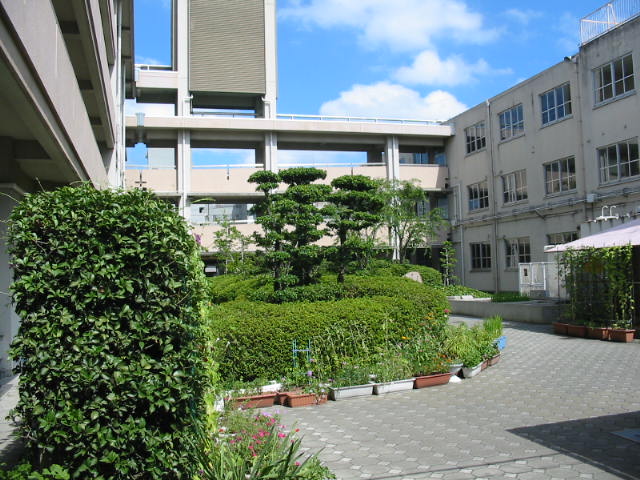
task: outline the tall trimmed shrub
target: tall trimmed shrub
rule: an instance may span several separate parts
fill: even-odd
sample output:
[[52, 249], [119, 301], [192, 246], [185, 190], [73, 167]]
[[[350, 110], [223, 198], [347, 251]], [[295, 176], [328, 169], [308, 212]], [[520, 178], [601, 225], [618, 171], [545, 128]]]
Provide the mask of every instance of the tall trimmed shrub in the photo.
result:
[[203, 345], [202, 314], [205, 284], [195, 241], [173, 207], [147, 191], [99, 191], [88, 185], [28, 195], [11, 216], [9, 232], [15, 275], [13, 298], [22, 322], [12, 348], [12, 357], [21, 362], [20, 399], [14, 413], [23, 419], [18, 431], [32, 451], [35, 467], [42, 468], [54, 463], [64, 466], [74, 478], [134, 479], [190, 479], [196, 464], [192, 435], [203, 419], [202, 393], [206, 386]]

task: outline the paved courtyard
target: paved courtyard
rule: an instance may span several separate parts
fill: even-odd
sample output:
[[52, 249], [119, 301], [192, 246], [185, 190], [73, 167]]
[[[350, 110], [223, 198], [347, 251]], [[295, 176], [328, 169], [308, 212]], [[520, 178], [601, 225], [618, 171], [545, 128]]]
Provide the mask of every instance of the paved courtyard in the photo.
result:
[[320, 456], [332, 469], [339, 480], [364, 479], [387, 479], [400, 480], [438, 478], [449, 480], [513, 478], [525, 480], [562, 479], [640, 479], [640, 444], [611, 433], [627, 429], [640, 429], [640, 342], [624, 344], [563, 337], [551, 334], [551, 327], [509, 323], [505, 327], [508, 344], [500, 363], [477, 376], [459, 383], [401, 393], [330, 402], [322, 406], [280, 410], [287, 425], [296, 424], [305, 435], [302, 445], [313, 451], [321, 450]]

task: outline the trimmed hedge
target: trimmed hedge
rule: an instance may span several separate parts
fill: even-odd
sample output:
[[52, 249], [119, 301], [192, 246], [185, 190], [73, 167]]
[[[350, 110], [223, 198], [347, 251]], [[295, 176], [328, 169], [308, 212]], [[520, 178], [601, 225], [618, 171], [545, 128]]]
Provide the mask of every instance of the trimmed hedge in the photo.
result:
[[127, 479], [191, 479], [196, 463], [192, 431], [203, 423], [202, 394], [207, 385], [203, 353], [202, 305], [206, 292], [202, 265], [195, 241], [173, 207], [147, 191], [99, 191], [87, 184], [26, 196], [11, 214], [9, 233], [15, 276], [13, 298], [22, 322], [12, 348], [12, 358], [21, 361], [20, 398], [14, 413], [23, 419], [17, 428], [33, 454], [34, 467], [40, 469], [56, 463], [67, 469], [72, 478]]
[[273, 292], [273, 278], [268, 274], [264, 274], [247, 277], [242, 275], [230, 274], [225, 274], [219, 276], [208, 278], [209, 294], [212, 302], [218, 304], [238, 300], [243, 300], [250, 296], [257, 289], [264, 287], [269, 288]]
[[369, 275], [382, 276], [389, 276], [400, 277], [409, 272], [415, 271], [421, 274], [424, 285], [442, 285], [443, 283], [441, 273], [433, 268], [420, 265], [416, 265], [407, 263], [394, 263], [387, 260], [373, 260], [365, 272], [362, 273]]
[[432, 329], [442, 331], [446, 322], [444, 310], [449, 306], [442, 291], [402, 278], [350, 277], [344, 287], [349, 295], [361, 297], [311, 303], [284, 303], [279, 305], [260, 302], [238, 301], [212, 307], [209, 325], [211, 338], [220, 338], [227, 347], [220, 355], [220, 371], [223, 378], [251, 380], [258, 377], [273, 379], [281, 377], [291, 365], [293, 339], [303, 346], [310, 338], [316, 347], [332, 339], [340, 339], [342, 355], [358, 355], [362, 349], [372, 351], [390, 341], [398, 341], [411, 329], [415, 329], [427, 322]]

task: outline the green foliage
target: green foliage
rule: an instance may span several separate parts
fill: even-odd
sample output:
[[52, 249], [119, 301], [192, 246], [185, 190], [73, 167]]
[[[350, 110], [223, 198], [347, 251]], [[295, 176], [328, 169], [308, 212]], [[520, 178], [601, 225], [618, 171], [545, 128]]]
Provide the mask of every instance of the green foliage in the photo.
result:
[[65, 478], [56, 463], [67, 469], [72, 478], [144, 478], [149, 479], [190, 478], [194, 465], [194, 449], [189, 440], [190, 432], [203, 422], [202, 394], [207, 386], [202, 318], [205, 283], [197, 246], [185, 223], [166, 202], [145, 191], [99, 191], [86, 184], [27, 196], [12, 212], [9, 231], [15, 278], [12, 297], [22, 322], [11, 351], [12, 359], [21, 361], [20, 398], [13, 414], [21, 418], [18, 431], [34, 453], [33, 465], [49, 478]]
[[379, 190], [379, 182], [362, 175], [346, 175], [334, 179], [331, 183], [335, 190], [328, 197], [330, 205], [324, 209], [325, 215], [329, 217], [327, 224], [328, 229], [336, 236], [337, 245], [331, 249], [329, 255], [338, 274], [338, 282], [342, 284], [350, 266], [354, 269], [365, 267], [373, 251], [373, 242], [362, 237], [360, 233], [364, 230], [380, 223], [382, 219], [381, 211], [384, 207], [384, 199]]
[[348, 277], [344, 285], [346, 298], [341, 300], [310, 303], [286, 303], [276, 305], [259, 302], [233, 302], [213, 307], [209, 325], [211, 338], [221, 338], [223, 344], [230, 343], [222, 356], [220, 368], [223, 377], [251, 379], [256, 377], [279, 378], [291, 365], [291, 346], [294, 339], [303, 345], [311, 339], [319, 354], [332, 358], [326, 362], [331, 370], [343, 358], [374, 351], [392, 341], [398, 341], [411, 329], [428, 322], [432, 331], [443, 331], [446, 321], [445, 310], [448, 305], [442, 293], [435, 289], [404, 278], [376, 278]]
[[69, 472], [64, 468], [57, 464], [52, 465], [39, 471], [33, 469], [33, 466], [27, 462], [19, 464], [8, 470], [0, 470], [0, 480], [68, 480], [71, 478]]
[[449, 224], [443, 217], [442, 210], [438, 208], [430, 210], [426, 215], [419, 215], [416, 205], [429, 199], [416, 180], [406, 181], [382, 181], [382, 194], [385, 201], [385, 207], [383, 213], [383, 224], [389, 228], [392, 236], [397, 239], [397, 244], [401, 261], [405, 260], [409, 252], [417, 248], [429, 246], [433, 241], [441, 228]]
[[250, 277], [232, 274], [227, 274], [208, 278], [209, 294], [213, 303], [223, 303], [235, 300], [244, 300], [250, 297], [256, 290], [266, 286], [270, 287], [273, 292], [272, 277], [267, 274], [257, 275]]
[[252, 257], [245, 252], [250, 241], [250, 237], [244, 235], [232, 224], [228, 218], [225, 218], [219, 223], [220, 229], [214, 232], [213, 246], [217, 255], [224, 263], [225, 273], [239, 273], [244, 274], [249, 273], [254, 269], [251, 261]]
[[502, 292], [498, 292], [492, 295], [491, 294], [492, 301], [497, 303], [506, 302], [514, 302], [529, 301], [530, 299], [527, 295], [522, 295], [518, 292], [504, 291]]
[[464, 323], [456, 327], [452, 326], [447, 326], [447, 333], [445, 343], [445, 350], [451, 359], [462, 362], [467, 367], [474, 367], [484, 360], [492, 357], [497, 351], [494, 345], [494, 332], [481, 325], [476, 325], [469, 329]]
[[198, 473], [194, 476], [194, 480], [262, 480], [266, 479], [289, 480], [324, 480], [335, 479], [334, 475], [320, 463], [316, 455], [307, 456], [301, 450], [301, 440], [295, 432], [284, 432], [279, 417], [263, 414], [256, 414], [252, 412], [235, 411], [228, 413], [222, 420], [219, 430], [212, 434], [199, 431], [197, 444], [204, 446], [199, 453], [198, 464]]
[[484, 318], [483, 325], [484, 330], [488, 332], [492, 339], [495, 339], [503, 335], [503, 320], [501, 316], [496, 315], [485, 319]]
[[455, 267], [457, 262], [455, 249], [450, 241], [448, 240], [443, 243], [440, 255], [440, 261], [443, 271], [443, 281], [446, 286], [455, 285], [459, 279], [454, 275]]
[[588, 248], [579, 250], [567, 249], [559, 259], [560, 272], [570, 298], [568, 313], [573, 323], [595, 326], [610, 326], [629, 327], [635, 307], [633, 289], [632, 245], [607, 248]]
[[369, 263], [369, 267], [360, 274], [365, 275], [388, 276], [400, 277], [411, 271], [416, 271], [420, 274], [425, 285], [441, 286], [443, 283], [441, 273], [430, 267], [405, 263], [396, 263], [386, 260], [374, 260]]
[[485, 292], [461, 285], [446, 285], [448, 286], [443, 286], [443, 290], [447, 296], [455, 296], [470, 295], [476, 298], [488, 298], [492, 296], [490, 293]]

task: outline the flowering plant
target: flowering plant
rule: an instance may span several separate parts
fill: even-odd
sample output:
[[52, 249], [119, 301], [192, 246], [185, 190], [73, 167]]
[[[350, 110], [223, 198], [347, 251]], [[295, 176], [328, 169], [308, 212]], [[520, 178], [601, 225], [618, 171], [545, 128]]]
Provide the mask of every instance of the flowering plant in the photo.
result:
[[425, 331], [415, 336], [405, 349], [413, 374], [417, 376], [440, 373], [444, 373], [449, 370], [448, 363], [448, 359], [442, 351], [440, 343], [431, 335]]

